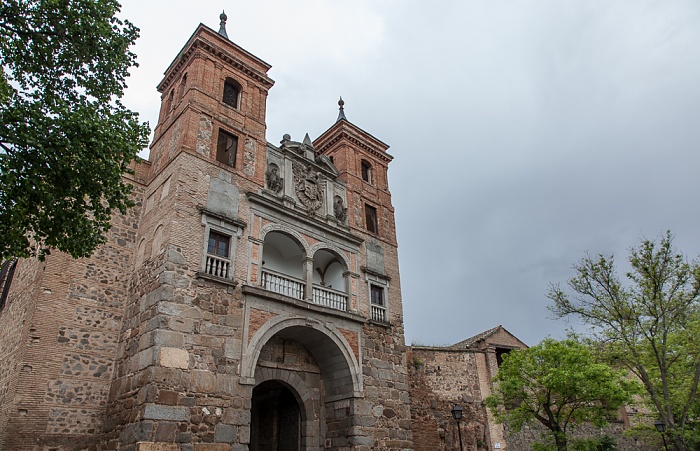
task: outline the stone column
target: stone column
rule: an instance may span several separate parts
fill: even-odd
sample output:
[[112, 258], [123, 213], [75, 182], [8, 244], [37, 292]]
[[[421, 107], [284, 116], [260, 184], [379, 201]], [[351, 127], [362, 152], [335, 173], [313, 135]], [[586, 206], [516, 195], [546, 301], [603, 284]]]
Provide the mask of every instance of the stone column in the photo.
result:
[[305, 296], [304, 297], [307, 302], [313, 303], [313, 257], [308, 256], [303, 259], [305, 280], [306, 284]]

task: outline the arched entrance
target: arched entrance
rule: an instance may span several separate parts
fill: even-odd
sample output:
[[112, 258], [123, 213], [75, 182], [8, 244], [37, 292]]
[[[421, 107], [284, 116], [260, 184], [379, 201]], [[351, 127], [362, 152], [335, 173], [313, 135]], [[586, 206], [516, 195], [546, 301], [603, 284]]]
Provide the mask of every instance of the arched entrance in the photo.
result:
[[292, 391], [280, 382], [273, 380], [261, 383], [253, 389], [251, 415], [251, 434], [250, 451], [301, 451], [301, 409]]

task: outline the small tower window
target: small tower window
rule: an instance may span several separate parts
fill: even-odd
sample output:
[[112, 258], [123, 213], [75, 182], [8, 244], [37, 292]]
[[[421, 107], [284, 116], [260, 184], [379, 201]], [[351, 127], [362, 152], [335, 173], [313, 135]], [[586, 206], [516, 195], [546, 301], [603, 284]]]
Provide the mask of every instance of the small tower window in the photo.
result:
[[184, 95], [187, 83], [187, 73], [185, 73], [181, 79], [178, 96], [181, 99]]
[[224, 103], [234, 108], [239, 108], [239, 98], [241, 91], [241, 86], [234, 80], [230, 78], [227, 78], [224, 85], [223, 100]]
[[172, 110], [173, 106], [174, 93], [174, 89], [171, 89], [171, 91], [169, 93], [166, 105], [167, 114], [168, 113]]
[[376, 208], [369, 205], [365, 204], [366, 228], [370, 232], [374, 233], [378, 233], [378, 229], [377, 212]]
[[216, 158], [219, 162], [235, 167], [236, 161], [236, 156], [238, 144], [238, 138], [235, 136], [222, 130], [219, 131]]
[[361, 160], [361, 172], [362, 178], [365, 182], [370, 183], [372, 183], [372, 168], [369, 162], [365, 160]]

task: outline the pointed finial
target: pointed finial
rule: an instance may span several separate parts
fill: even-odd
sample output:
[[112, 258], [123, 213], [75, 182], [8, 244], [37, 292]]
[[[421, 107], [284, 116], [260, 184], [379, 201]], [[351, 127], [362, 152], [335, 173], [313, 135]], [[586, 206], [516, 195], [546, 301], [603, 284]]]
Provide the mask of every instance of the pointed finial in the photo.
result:
[[337, 122], [343, 119], [347, 121], [347, 118], [345, 117], [344, 108], [344, 102], [342, 98], [342, 96], [340, 96], [340, 98], [338, 102], [339, 108], [339, 112], [338, 117], [336, 121]]
[[220, 24], [220, 28], [218, 32], [218, 34], [219, 34], [228, 39], [228, 36], [226, 30], [226, 26], [227, 16], [223, 10], [220, 16], [220, 20], [221, 20]]

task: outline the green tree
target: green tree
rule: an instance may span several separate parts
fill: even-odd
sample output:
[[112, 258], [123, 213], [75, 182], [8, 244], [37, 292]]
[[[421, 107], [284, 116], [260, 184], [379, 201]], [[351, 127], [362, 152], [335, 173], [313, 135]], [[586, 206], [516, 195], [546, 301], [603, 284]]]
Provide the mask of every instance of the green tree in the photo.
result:
[[690, 443], [697, 440], [698, 416], [698, 383], [700, 379], [700, 318], [698, 309], [700, 292], [700, 264], [689, 261], [672, 247], [672, 234], [668, 233], [658, 241], [643, 240], [639, 247], [631, 249], [629, 259], [631, 269], [626, 275], [627, 283], [623, 285], [617, 274], [612, 256], [585, 257], [574, 267], [576, 274], [568, 283], [572, 295], [566, 293], [557, 286], [550, 288], [549, 297], [555, 302], [551, 309], [558, 317], [576, 316], [592, 327], [593, 338], [602, 344], [602, 351], [614, 364], [624, 366], [637, 376], [645, 388], [650, 406], [665, 424], [666, 431], [676, 450], [690, 449]]
[[115, 0], [3, 0], [0, 11], [0, 163], [0, 259], [37, 255], [42, 258], [54, 247], [77, 258], [90, 255], [98, 245], [105, 241], [104, 234], [110, 227], [111, 214], [115, 209], [124, 212], [129, 205], [130, 185], [121, 178], [135, 154], [146, 146], [149, 130], [147, 123], [139, 123], [137, 114], [124, 107], [121, 102], [129, 68], [135, 65], [135, 55], [128, 50], [138, 36], [138, 29], [132, 24], [114, 17], [121, 5]]
[[587, 347], [572, 339], [561, 341], [546, 339], [537, 345], [528, 349], [512, 351], [505, 356], [495, 379], [494, 394], [487, 399], [486, 403], [498, 421], [506, 421], [513, 430], [518, 431], [526, 424], [537, 421], [549, 430], [558, 450], [565, 451], [567, 447], [569, 425], [585, 422], [604, 425], [609, 417], [614, 415], [621, 406], [630, 401], [632, 394], [638, 391], [638, 384], [628, 379], [623, 371], [614, 371], [606, 364], [597, 362]]

